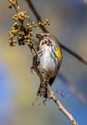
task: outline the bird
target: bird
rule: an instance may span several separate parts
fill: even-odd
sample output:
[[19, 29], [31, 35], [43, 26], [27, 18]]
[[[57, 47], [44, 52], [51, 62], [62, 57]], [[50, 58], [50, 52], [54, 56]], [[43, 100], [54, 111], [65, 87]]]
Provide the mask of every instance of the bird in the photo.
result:
[[38, 46], [37, 47], [37, 56], [34, 60], [33, 58], [33, 64], [35, 68], [35, 63], [37, 67], [39, 66], [42, 71], [42, 72], [44, 76], [44, 80], [42, 77], [41, 80], [38, 92], [37, 93], [38, 96], [42, 96], [42, 97], [46, 98], [48, 97], [47, 90], [47, 86], [48, 82], [50, 86], [52, 85], [57, 75], [61, 65], [62, 61], [62, 51], [58, 41], [55, 36], [49, 33], [38, 33], [40, 34], [36, 34], [36, 38], [38, 38], [39, 42]]

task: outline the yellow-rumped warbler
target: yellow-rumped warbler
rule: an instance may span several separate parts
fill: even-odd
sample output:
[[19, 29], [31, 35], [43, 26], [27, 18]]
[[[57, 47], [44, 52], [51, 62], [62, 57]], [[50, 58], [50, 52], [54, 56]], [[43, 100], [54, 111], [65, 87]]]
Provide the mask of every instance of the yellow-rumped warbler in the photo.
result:
[[47, 33], [40, 33], [42, 34], [37, 34], [36, 36], [39, 40], [38, 50], [37, 51], [37, 55], [36, 62], [39, 62], [36, 64], [40, 66], [39, 67], [43, 70], [45, 78], [46, 79], [41, 79], [41, 81], [39, 89], [37, 95], [42, 96], [46, 98], [47, 98], [47, 84], [45, 83], [47, 79], [49, 81], [47, 81], [51, 86], [59, 70], [62, 60], [62, 52], [57, 39], [51, 34]]

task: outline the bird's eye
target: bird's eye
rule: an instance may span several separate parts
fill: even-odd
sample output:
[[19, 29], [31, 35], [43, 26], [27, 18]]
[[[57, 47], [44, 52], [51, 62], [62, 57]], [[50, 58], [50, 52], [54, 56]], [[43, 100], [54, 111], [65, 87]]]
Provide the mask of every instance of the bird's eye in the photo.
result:
[[47, 37], [47, 35], [43, 35], [46, 37]]
[[42, 45], [44, 45], [44, 42], [42, 42]]

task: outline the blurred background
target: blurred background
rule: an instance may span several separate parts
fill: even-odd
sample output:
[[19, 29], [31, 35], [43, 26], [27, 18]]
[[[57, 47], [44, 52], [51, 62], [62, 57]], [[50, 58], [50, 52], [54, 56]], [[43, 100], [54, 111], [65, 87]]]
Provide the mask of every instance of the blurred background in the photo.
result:
[[[14, 9], [10, 10], [8, 8], [8, 1], [0, 0], [0, 125], [71, 125], [70, 121], [66, 117], [63, 113], [60, 112], [54, 102], [50, 101], [44, 106], [43, 104], [39, 105], [37, 104], [42, 102], [41, 98], [36, 102], [35, 106], [32, 106], [32, 102], [34, 102], [37, 96], [36, 95], [39, 85], [39, 78], [34, 71], [32, 75], [30, 68], [32, 64], [32, 56], [30, 51], [27, 46], [23, 46], [9, 47], [8, 40], [8, 32], [11, 28], [11, 27], [14, 22], [11, 18], [15, 13]], [[58, 40], [62, 43], [82, 56], [82, 57], [87, 59], [87, 9], [86, 0], [50, 0], [32, 0], [38, 11], [44, 20], [47, 18], [50, 20], [51, 25], [46, 28], [56, 36]], [[76, 89], [87, 97], [87, 66], [86, 66], [67, 53], [67, 52], [63, 51], [63, 60], [62, 65], [58, 74], [62, 74], [65, 79], [70, 82], [70, 84], [74, 85]], [[64, 83], [65, 81], [58, 76], [58, 75], [52, 87], [59, 92], [63, 89], [63, 91], [71, 96], [60, 97], [62, 96], [57, 93], [58, 98], [62, 103], [74, 117], [79, 124], [80, 125], [87, 125], [87, 105], [82, 102]], [[29, 9], [25, 1], [26, 0], [19, 0], [19, 4], [22, 9], [27, 11], [32, 20], [35, 20], [35, 17]], [[39, 29], [35, 30], [35, 34], [38, 32], [43, 32]]]

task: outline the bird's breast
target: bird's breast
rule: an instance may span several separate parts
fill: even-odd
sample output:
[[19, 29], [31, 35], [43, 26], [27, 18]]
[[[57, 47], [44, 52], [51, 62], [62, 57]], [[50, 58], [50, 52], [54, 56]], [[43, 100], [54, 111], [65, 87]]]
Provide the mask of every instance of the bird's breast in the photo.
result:
[[40, 63], [40, 67], [44, 69], [44, 71], [45, 69], [47, 73], [50, 74], [50, 77], [53, 77], [57, 74], [58, 70], [58, 60], [53, 52], [51, 47], [45, 46], [47, 47], [44, 46], [38, 53], [38, 55]]

